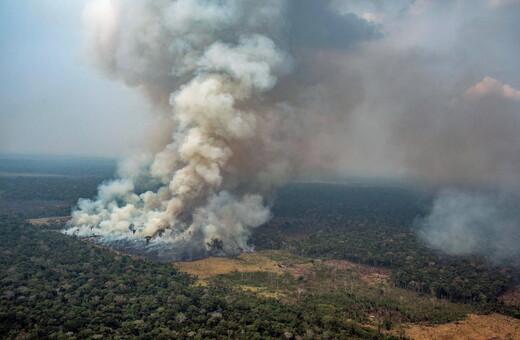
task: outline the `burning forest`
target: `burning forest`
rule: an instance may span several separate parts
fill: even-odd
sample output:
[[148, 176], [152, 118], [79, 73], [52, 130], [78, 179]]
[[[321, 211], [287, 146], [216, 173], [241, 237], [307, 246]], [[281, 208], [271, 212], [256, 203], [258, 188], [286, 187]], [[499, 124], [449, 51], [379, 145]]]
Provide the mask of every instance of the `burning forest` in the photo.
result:
[[[476, 23], [465, 20], [469, 9], [464, 3], [450, 9], [447, 4], [410, 3], [403, 17], [391, 6], [371, 3], [375, 12], [356, 15], [349, 11], [356, 6], [343, 1], [207, 1], [197, 0], [155, 1], [95, 0], [88, 3], [84, 13], [86, 40], [85, 53], [91, 64], [107, 77], [137, 89], [148, 99], [154, 113], [155, 127], [143, 149], [122, 162], [115, 178], [101, 185], [95, 198], [80, 200], [64, 233], [82, 237], [97, 235], [96, 242], [117, 249], [161, 260], [192, 260], [214, 255], [226, 256], [254, 250], [248, 241], [252, 230], [270, 220], [276, 188], [309, 169], [339, 171], [360, 169], [364, 173], [377, 171], [442, 183], [447, 187], [470, 183], [498, 192], [509, 191], [518, 178], [518, 101], [520, 91], [497, 78], [499, 73], [483, 64], [480, 55], [471, 55], [466, 67], [456, 67], [458, 58], [465, 55], [463, 44], [478, 44], [474, 36], [463, 30]], [[424, 219], [422, 225], [429, 231], [421, 233], [432, 245], [444, 249], [451, 231], [457, 233], [457, 226], [436, 232], [431, 219]], [[460, 29], [454, 37], [429, 41], [426, 32], [440, 28], [445, 21]], [[484, 11], [491, 18], [504, 17], [503, 30], [515, 25], [511, 17], [503, 15], [508, 6], [490, 5]], [[516, 53], [505, 34], [497, 36], [497, 42], [508, 56]], [[409, 28], [422, 27], [414, 37], [409, 34]], [[438, 58], [440, 51], [448, 51], [451, 58]]]

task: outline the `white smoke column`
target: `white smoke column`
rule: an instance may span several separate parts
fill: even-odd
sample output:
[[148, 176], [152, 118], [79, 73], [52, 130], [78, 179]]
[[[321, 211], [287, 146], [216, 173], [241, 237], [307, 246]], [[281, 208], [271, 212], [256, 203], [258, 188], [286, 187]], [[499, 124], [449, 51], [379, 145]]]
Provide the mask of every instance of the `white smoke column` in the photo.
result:
[[276, 137], [283, 128], [282, 105], [273, 104], [265, 97], [280, 79], [291, 71], [292, 59], [281, 47], [281, 34], [284, 29], [286, 1], [126, 0], [97, 0], [88, 4], [85, 13], [89, 53], [97, 67], [106, 75], [141, 89], [156, 106], [165, 111], [166, 135], [155, 136], [158, 140], [167, 141], [157, 153], [137, 156], [126, 161], [119, 172], [119, 178], [101, 185], [96, 200], [80, 200], [65, 233], [81, 236], [99, 235], [98, 242], [117, 248], [154, 257], [163, 260], [188, 260], [204, 257], [210, 254], [227, 255], [252, 250], [247, 241], [251, 229], [265, 223], [271, 216], [264, 196], [290, 174], [290, 165], [285, 161]]

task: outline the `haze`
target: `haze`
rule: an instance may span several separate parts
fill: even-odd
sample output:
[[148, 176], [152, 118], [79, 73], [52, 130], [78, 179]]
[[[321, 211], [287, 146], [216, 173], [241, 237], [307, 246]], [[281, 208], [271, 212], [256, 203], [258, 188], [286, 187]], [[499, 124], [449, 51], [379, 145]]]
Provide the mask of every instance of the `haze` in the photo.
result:
[[2, 65], [0, 72], [0, 152], [35, 154], [33, 153], [102, 156], [122, 156], [133, 148], [140, 146], [149, 124], [149, 107], [135, 91], [121, 84], [103, 78], [87, 65], [82, 53], [83, 36], [82, 27], [82, 12], [86, 1], [47, 0], [9, 0], [0, 2], [1, 23], [0, 48], [0, 61]]
[[[303, 122], [299, 127], [307, 136], [305, 161], [301, 171], [370, 175], [400, 175], [443, 180], [467, 178], [496, 182], [516, 182], [520, 167], [519, 144], [520, 69], [516, 66], [520, 56], [519, 27], [519, 2], [514, 0], [458, 1], [334, 1], [321, 2], [311, 16], [303, 10], [295, 11], [292, 25], [298, 29], [289, 34], [290, 50], [298, 65], [291, 85], [283, 80], [280, 87], [305, 90], [298, 95], [285, 93], [298, 101], [297, 109]], [[133, 87], [101, 75], [94, 67], [85, 46], [83, 1], [24, 1], [6, 0], [0, 4], [2, 34], [1, 38], [0, 152], [116, 156], [135, 154], [136, 150], [156, 148], [148, 137], [155, 134], [159, 115], [139, 92], [140, 85]], [[317, 32], [327, 32], [326, 39]]]

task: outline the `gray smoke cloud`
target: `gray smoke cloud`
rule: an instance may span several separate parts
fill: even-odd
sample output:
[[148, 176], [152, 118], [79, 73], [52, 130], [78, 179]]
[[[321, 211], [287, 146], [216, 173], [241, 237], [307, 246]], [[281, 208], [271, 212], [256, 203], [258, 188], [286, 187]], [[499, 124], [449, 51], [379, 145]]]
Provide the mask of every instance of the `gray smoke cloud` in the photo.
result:
[[449, 254], [456, 255], [478, 254], [483, 255], [493, 261], [497, 262], [513, 260], [518, 261], [520, 254], [520, 249], [518, 245], [520, 241], [520, 214], [518, 210], [519, 197], [511, 194], [506, 194], [502, 192], [474, 193], [463, 192], [455, 189], [448, 189], [440, 192], [434, 201], [430, 215], [416, 221], [419, 228], [419, 234], [428, 244]]
[[[391, 173], [458, 189], [439, 192], [428, 216], [418, 222], [421, 237], [431, 246], [451, 254], [482, 254], [495, 261], [518, 260], [520, 254], [516, 249], [520, 232], [520, 218], [511, 212], [518, 208], [517, 192], [520, 178], [520, 96], [520, 74], [514, 60], [520, 57], [518, 35], [512, 33], [519, 30], [520, 7], [518, 2], [418, 1], [400, 4], [393, 8], [390, 2], [381, 1], [371, 6], [354, 1], [335, 1], [337, 8], [346, 13], [360, 7], [359, 15], [382, 26], [383, 38], [370, 41], [348, 51], [322, 50], [318, 59], [327, 61], [335, 74], [327, 80], [336, 79], [338, 87], [324, 87], [330, 95], [339, 90], [345, 100], [342, 116], [337, 113], [327, 117], [325, 129], [328, 133], [319, 133], [311, 149], [322, 164], [330, 164], [332, 169], [349, 169], [361, 174], [380, 174]], [[331, 96], [329, 101], [315, 106], [330, 113], [340, 101]], [[495, 187], [495, 193], [482, 193], [467, 187]]]
[[[307, 106], [301, 106], [321, 127], [309, 149], [318, 167], [326, 164], [333, 170], [356, 172], [360, 174], [392, 174], [427, 180], [451, 182], [464, 181], [499, 182], [506, 185], [517, 183], [520, 164], [517, 150], [520, 144], [518, 135], [520, 102], [515, 94], [520, 87], [520, 73], [515, 61], [520, 57], [519, 36], [513, 33], [519, 30], [520, 5], [462, 1], [367, 2], [338, 0], [334, 2], [339, 12], [349, 15], [358, 8], [356, 14], [374, 22], [384, 37], [373, 39], [348, 49], [316, 49], [314, 53], [305, 55], [310, 66], [306, 70], [316, 79], [315, 86], [306, 88]], [[481, 87], [479, 94], [469, 89]]]

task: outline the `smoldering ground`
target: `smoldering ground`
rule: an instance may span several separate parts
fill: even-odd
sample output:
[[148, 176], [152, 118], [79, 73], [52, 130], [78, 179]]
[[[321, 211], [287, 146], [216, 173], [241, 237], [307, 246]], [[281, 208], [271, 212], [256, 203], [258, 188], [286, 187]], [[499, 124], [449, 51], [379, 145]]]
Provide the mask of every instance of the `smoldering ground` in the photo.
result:
[[520, 9], [516, 3], [421, 1], [407, 2], [309, 1], [205, 1], [201, 0], [149, 1], [91, 1], [85, 12], [87, 52], [93, 63], [103, 74], [140, 89], [155, 107], [158, 126], [145, 151], [123, 162], [116, 179], [101, 186], [95, 200], [81, 200], [66, 233], [84, 236], [96, 234], [100, 243], [165, 259], [192, 259], [214, 254], [228, 255], [253, 249], [247, 241], [252, 229], [268, 221], [275, 188], [306, 168], [360, 174], [392, 174], [453, 184], [463, 180], [506, 186], [517, 185], [520, 168], [520, 114], [520, 73], [515, 62], [520, 56], [518, 36]]

